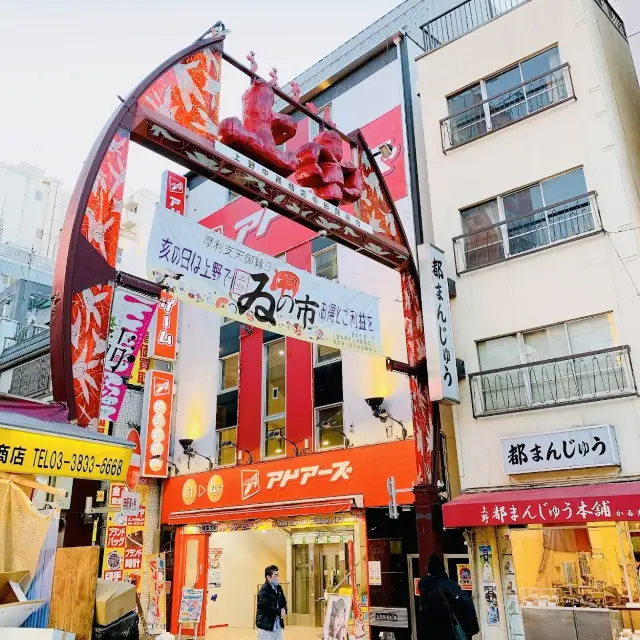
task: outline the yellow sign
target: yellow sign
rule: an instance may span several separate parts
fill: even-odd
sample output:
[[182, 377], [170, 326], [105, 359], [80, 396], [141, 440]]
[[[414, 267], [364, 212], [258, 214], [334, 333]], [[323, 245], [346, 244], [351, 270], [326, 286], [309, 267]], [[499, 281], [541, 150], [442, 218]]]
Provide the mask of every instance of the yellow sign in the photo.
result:
[[51, 435], [39, 432], [0, 427], [0, 472], [69, 477], [116, 481], [125, 479], [132, 453], [132, 449], [93, 440], [78, 439], [62, 435]]
[[217, 502], [221, 499], [223, 492], [224, 488], [224, 484], [221, 476], [216, 474], [210, 478], [208, 483], [207, 490], [208, 496], [211, 502]]

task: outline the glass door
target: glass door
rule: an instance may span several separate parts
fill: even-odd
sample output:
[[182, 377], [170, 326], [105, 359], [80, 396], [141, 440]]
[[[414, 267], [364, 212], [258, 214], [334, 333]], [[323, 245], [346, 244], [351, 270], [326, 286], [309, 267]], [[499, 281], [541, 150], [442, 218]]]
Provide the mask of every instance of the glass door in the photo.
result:
[[315, 591], [313, 582], [314, 568], [313, 545], [305, 544], [293, 545], [293, 579], [291, 617], [292, 624], [296, 626], [314, 626], [312, 615], [314, 608]]

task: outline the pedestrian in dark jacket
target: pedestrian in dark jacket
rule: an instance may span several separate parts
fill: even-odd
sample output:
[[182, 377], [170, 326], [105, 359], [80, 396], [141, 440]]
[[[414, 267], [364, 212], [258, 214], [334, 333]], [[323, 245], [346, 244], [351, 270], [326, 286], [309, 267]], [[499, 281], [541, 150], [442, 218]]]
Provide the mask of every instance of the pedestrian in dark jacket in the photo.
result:
[[467, 640], [480, 631], [474, 605], [472, 599], [461, 589], [459, 585], [448, 577], [443, 561], [435, 553], [429, 557], [427, 575], [420, 580], [419, 586], [421, 609], [419, 632], [419, 640], [460, 640], [455, 631], [456, 622], [460, 624]]
[[265, 582], [259, 591], [257, 601], [256, 624], [258, 631], [258, 640], [281, 640], [284, 627], [284, 618], [287, 612], [287, 602], [282, 588], [279, 582], [279, 570], [277, 566], [272, 565], [265, 568]]

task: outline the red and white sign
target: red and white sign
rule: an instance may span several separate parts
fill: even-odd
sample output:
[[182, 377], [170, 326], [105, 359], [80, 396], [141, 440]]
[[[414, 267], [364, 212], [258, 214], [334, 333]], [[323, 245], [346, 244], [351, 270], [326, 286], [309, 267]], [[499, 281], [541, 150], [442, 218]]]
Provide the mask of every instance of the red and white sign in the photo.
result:
[[166, 171], [162, 174], [161, 201], [165, 208], [174, 211], [180, 215], [185, 215], [187, 187], [187, 181], [186, 177], [170, 171]]
[[[135, 429], [130, 429], [130, 430], [127, 436], [127, 440], [134, 443], [135, 447], [133, 452], [131, 458], [125, 481], [126, 486], [129, 491], [133, 491], [136, 487], [140, 478], [141, 462], [141, 442], [139, 432]], [[119, 504], [121, 504], [122, 497], [120, 494], [119, 499]]]
[[163, 290], [160, 299], [157, 311], [150, 328], [150, 338], [148, 346], [148, 356], [161, 360], [172, 361], [176, 360], [177, 348], [177, 336], [179, 312], [178, 300], [167, 291]]
[[142, 445], [142, 473], [143, 477], [166, 478], [168, 474], [168, 454], [171, 430], [171, 421], [173, 401], [173, 388], [174, 378], [173, 373], [156, 370], [147, 372], [145, 383], [143, 410]]
[[587, 522], [640, 521], [640, 482], [622, 482], [575, 486], [506, 491], [499, 491], [490, 493], [464, 494], [443, 506], [444, 526], [448, 528], [465, 527], [540, 524], [549, 525], [583, 524]]
[[[164, 484], [162, 522], [180, 523], [184, 511], [184, 524], [198, 520], [193, 512], [202, 509], [208, 513], [229, 510], [234, 514], [239, 506], [244, 509], [270, 507], [284, 503], [298, 504], [319, 499], [362, 496], [364, 508], [388, 505], [387, 476], [394, 475], [398, 489], [411, 489], [416, 476], [415, 449], [413, 439], [347, 449], [340, 449], [246, 466], [223, 468], [213, 471], [169, 478]], [[215, 475], [219, 477], [218, 482], [224, 486], [224, 491], [213, 506], [207, 488]], [[414, 500], [413, 492], [398, 493], [398, 503], [411, 504]], [[261, 518], [258, 512], [250, 517]]]

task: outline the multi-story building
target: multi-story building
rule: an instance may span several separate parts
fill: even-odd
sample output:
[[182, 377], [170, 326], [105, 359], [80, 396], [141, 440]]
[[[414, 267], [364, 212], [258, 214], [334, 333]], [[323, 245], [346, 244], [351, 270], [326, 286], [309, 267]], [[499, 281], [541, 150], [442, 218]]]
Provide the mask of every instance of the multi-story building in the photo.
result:
[[455, 276], [457, 293], [452, 308], [456, 353], [465, 362], [467, 377], [461, 385], [461, 402], [453, 411], [462, 495], [443, 506], [445, 528], [466, 529], [472, 557], [472, 583], [485, 639], [610, 637], [623, 627], [640, 629], [636, 616], [626, 612], [640, 601], [636, 567], [640, 540], [640, 459], [639, 402], [634, 371], [638, 366], [640, 275], [640, 91], [622, 21], [607, 0], [471, 0], [428, 22], [422, 29], [426, 51], [418, 61], [434, 242], [447, 253], [450, 278]]
[[[255, 624], [252, 601], [236, 597], [238, 593], [255, 594], [264, 577], [264, 564], [277, 563], [290, 603], [289, 622], [314, 637], [324, 618], [322, 594], [345, 585], [352, 567], [362, 599], [374, 607], [393, 607], [400, 621], [394, 632], [403, 639], [411, 634], [414, 617], [413, 578], [419, 578], [413, 487], [416, 472], [409, 379], [386, 370], [384, 359], [316, 345], [221, 319], [198, 307], [185, 304], [180, 307], [179, 349], [173, 458], [181, 474], [165, 483], [162, 520], [177, 527], [173, 581], [174, 594], [197, 575], [210, 557], [206, 619], [199, 624], [198, 635], [208, 626], [230, 626], [240, 635]], [[347, 133], [359, 128], [375, 154], [413, 248], [422, 241], [421, 211], [428, 208], [415, 58], [420, 53], [419, 26], [447, 4], [408, 0], [296, 78], [301, 103], [312, 102], [321, 114]], [[301, 269], [380, 298], [385, 354], [404, 363], [407, 359], [399, 275], [363, 256], [195, 175], [188, 174], [187, 217], [230, 238]], [[298, 119], [297, 134], [285, 147], [292, 152], [318, 135], [321, 126], [282, 101], [274, 106]], [[400, 506], [399, 520], [389, 520], [387, 477], [395, 476]], [[382, 614], [370, 618], [373, 636], [393, 622]], [[465, 555], [463, 537], [451, 536], [450, 552]], [[353, 542], [356, 556], [350, 562], [346, 543]], [[372, 412], [377, 397], [384, 410]], [[371, 562], [371, 576], [367, 574], [366, 552]], [[344, 465], [348, 473], [334, 475]], [[174, 629], [178, 602], [174, 599]]]
[[17, 165], [0, 162], [0, 242], [13, 244], [31, 251], [37, 256], [51, 260], [55, 259], [58, 243], [58, 239], [70, 197], [63, 189], [62, 183], [56, 178], [47, 176], [43, 169], [22, 162]]

